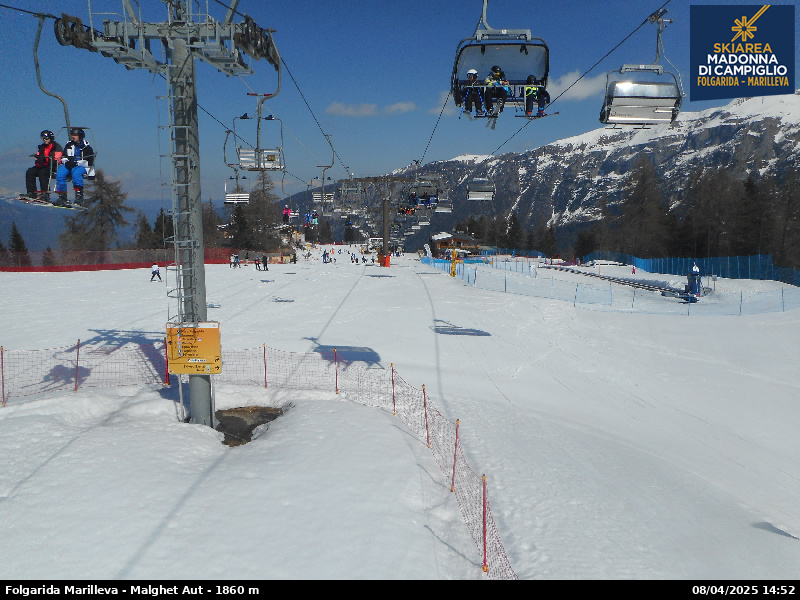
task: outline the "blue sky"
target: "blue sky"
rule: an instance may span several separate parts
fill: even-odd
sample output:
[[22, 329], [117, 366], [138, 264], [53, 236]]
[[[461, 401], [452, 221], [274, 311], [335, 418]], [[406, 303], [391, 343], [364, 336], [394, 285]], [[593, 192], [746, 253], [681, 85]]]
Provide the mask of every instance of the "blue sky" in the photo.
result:
[[[283, 181], [275, 176], [277, 192], [293, 193], [307, 188], [305, 184], [323, 173], [319, 165], [331, 164], [332, 154], [323, 134], [328, 134], [337, 154], [334, 167], [325, 174], [335, 180], [346, 177], [345, 165], [357, 176], [379, 175], [421, 159], [425, 163], [461, 155], [522, 151], [601, 127], [598, 119], [607, 72], [625, 63], [651, 62], [655, 57], [656, 26], [644, 26], [551, 107], [560, 115], [534, 122], [519, 131], [525, 122], [506, 110], [494, 131], [459, 117], [452, 99], [443, 107], [449, 88], [449, 78], [459, 41], [472, 35], [481, 15], [482, 1], [407, 0], [403, 2], [377, 2], [373, 0], [268, 2], [241, 0], [237, 11], [251, 15], [261, 27], [276, 29], [274, 38], [289, 71], [284, 70], [280, 94], [265, 106], [283, 121], [283, 144], [288, 172]], [[121, 180], [130, 198], [169, 205], [166, 163], [158, 159], [167, 149], [157, 126], [166, 121], [164, 80], [143, 70], [129, 71], [98, 53], [57, 45], [50, 19], [46, 19], [38, 49], [44, 87], [67, 100], [72, 124], [90, 126], [99, 164], [110, 178]], [[550, 92], [554, 98], [638, 27], [665, 0], [548, 1], [490, 0], [487, 20], [493, 28], [528, 28], [550, 48]], [[20, 191], [41, 129], [57, 130], [64, 122], [62, 103], [39, 90], [32, 53], [38, 18], [2, 7], [0, 49], [6, 61], [0, 98], [0, 117], [5, 129], [5, 143], [0, 152], [0, 191]], [[277, 80], [274, 69], [263, 60], [253, 63], [255, 75], [231, 78], [198, 61], [197, 65], [200, 112], [202, 199], [220, 199], [231, 171], [223, 162], [225, 131], [241, 113], [255, 113], [256, 101], [247, 92], [274, 92]], [[750, 1], [696, 2], [673, 0], [667, 4], [669, 24], [663, 36], [666, 58], [679, 70], [688, 93], [690, 5], [695, 4], [761, 6]], [[63, 12], [88, 20], [88, 4], [94, 13], [122, 11], [120, 0], [3, 0], [0, 4], [57, 15]], [[167, 20], [166, 4], [158, 0], [140, 0], [144, 21], [157, 23]], [[263, 146], [280, 145], [280, 130], [276, 125], [263, 131]], [[683, 110], [702, 110], [716, 103], [690, 101], [687, 95]], [[226, 9], [219, 3], [209, 0], [209, 14], [221, 20]]]

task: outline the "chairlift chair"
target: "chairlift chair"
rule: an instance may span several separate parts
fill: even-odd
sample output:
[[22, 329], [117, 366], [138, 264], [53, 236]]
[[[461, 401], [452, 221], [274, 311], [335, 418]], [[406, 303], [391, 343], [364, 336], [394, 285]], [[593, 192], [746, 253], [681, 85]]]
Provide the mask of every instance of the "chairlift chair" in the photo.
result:
[[600, 122], [609, 125], [631, 125], [643, 127], [673, 122], [679, 114], [684, 94], [679, 77], [674, 73], [665, 70], [659, 62], [662, 46], [661, 36], [666, 24], [673, 21], [662, 18], [667, 10], [662, 9], [650, 15], [649, 22], [658, 24], [657, 35], [656, 58], [653, 64], [624, 64], [619, 70], [608, 73], [603, 106], [600, 115]]
[[474, 178], [469, 183], [467, 189], [467, 200], [472, 201], [493, 201], [495, 196], [495, 187], [489, 178]]
[[[608, 73], [605, 98], [600, 117], [602, 123], [610, 125], [634, 125], [645, 126], [673, 122], [679, 113], [682, 101], [682, 96], [677, 78], [672, 73], [664, 72], [661, 65], [624, 65], [619, 71]], [[640, 79], [642, 74], [650, 76], [644, 80]], [[624, 77], [615, 77], [617, 72]], [[661, 79], [656, 79], [653, 75], [657, 75]]]
[[438, 213], [452, 213], [453, 207], [453, 202], [446, 196], [440, 196], [434, 210]]
[[[246, 113], [233, 119], [233, 130], [228, 132], [223, 150], [226, 164], [231, 167], [249, 171], [285, 171], [285, 162], [282, 148], [283, 142], [283, 130], [282, 121], [272, 115], [262, 117], [263, 102], [273, 96], [269, 95], [260, 95], [260, 99], [257, 106], [256, 146], [245, 146], [242, 137], [237, 134], [237, 121], [254, 119]], [[262, 121], [278, 122], [280, 130], [281, 146], [265, 148], [262, 144]], [[234, 137], [234, 143], [236, 151], [236, 163], [229, 163], [226, 151], [228, 138], [232, 133]]]
[[[488, 0], [483, 0], [483, 10], [481, 19], [472, 37], [462, 40], [458, 45], [451, 78], [451, 91], [457, 106], [461, 106], [464, 102], [463, 89], [467, 81], [467, 70], [474, 69], [478, 71], [480, 82], [490, 74], [492, 66], [498, 65], [505, 74], [505, 78], [509, 81], [508, 94], [505, 105], [515, 106], [523, 110], [525, 105], [525, 87], [531, 76], [535, 77], [542, 86], [546, 86], [549, 73], [549, 48], [543, 39], [532, 36], [529, 29], [494, 29], [487, 24], [486, 15]], [[486, 86], [478, 86], [485, 92]]]

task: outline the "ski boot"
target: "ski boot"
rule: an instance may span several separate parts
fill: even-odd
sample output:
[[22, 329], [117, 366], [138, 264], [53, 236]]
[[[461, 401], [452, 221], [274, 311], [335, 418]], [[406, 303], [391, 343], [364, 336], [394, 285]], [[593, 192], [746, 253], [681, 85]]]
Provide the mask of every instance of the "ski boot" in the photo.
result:
[[75, 204], [79, 206], [83, 206], [84, 197], [83, 186], [74, 186], [75, 196]]
[[55, 206], [59, 206], [66, 207], [70, 205], [67, 199], [67, 191], [60, 191], [56, 190], [55, 194], [55, 198], [50, 202]]

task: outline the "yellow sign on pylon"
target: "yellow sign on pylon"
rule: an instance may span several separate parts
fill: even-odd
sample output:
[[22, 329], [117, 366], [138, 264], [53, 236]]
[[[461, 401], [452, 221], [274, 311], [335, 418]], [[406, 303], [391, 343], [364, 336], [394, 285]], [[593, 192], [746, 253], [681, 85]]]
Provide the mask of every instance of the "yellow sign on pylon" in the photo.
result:
[[167, 324], [167, 345], [168, 373], [173, 374], [216, 374], [221, 372], [221, 348], [219, 322], [199, 322], [197, 323]]

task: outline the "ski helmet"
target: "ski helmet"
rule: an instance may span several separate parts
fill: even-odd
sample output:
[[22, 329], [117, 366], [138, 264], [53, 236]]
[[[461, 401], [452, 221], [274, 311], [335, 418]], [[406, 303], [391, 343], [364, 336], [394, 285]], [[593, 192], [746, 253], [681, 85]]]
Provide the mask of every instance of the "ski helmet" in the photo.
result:
[[476, 69], [470, 69], [467, 71], [467, 75], [470, 76], [472, 75], [473, 76], [477, 77], [478, 73]]
[[52, 131], [48, 130], [43, 130], [40, 134], [40, 138], [45, 138], [54, 139], [54, 135]]
[[493, 76], [497, 77], [501, 77], [502, 75], [502, 69], [498, 66], [496, 65], [491, 67], [491, 72]]
[[81, 140], [85, 137], [85, 133], [83, 129], [77, 128], [73, 128], [69, 131], [71, 136], [76, 135], [80, 136]]

